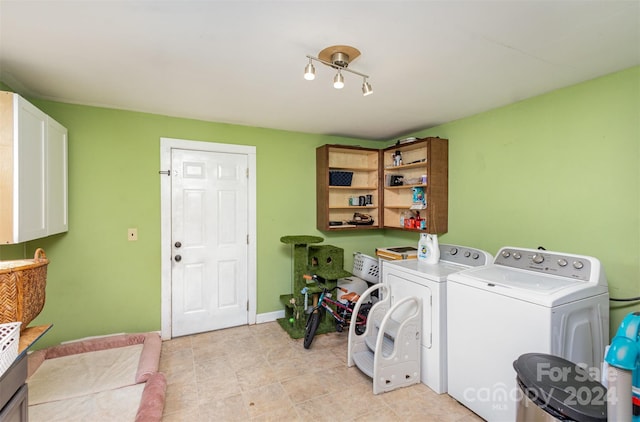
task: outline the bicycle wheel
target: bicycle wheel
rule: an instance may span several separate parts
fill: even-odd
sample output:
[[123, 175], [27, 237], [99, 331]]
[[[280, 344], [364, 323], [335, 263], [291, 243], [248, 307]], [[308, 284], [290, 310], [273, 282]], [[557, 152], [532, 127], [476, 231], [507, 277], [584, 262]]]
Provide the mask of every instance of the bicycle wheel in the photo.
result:
[[308, 317], [305, 329], [304, 344], [304, 349], [309, 349], [314, 337], [318, 327], [320, 323], [320, 319], [321, 315], [320, 316], [321, 309], [315, 309]]
[[372, 306], [372, 303], [365, 303], [360, 306], [358, 315], [357, 315], [355, 331], [357, 335], [363, 335], [366, 329], [366, 322], [364, 322], [367, 317]]

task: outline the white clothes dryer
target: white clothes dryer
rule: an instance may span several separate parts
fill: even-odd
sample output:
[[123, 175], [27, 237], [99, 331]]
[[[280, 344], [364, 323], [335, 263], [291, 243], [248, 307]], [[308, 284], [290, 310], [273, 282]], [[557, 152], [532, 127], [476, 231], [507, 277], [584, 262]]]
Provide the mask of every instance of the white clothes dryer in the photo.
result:
[[439, 394], [447, 392], [447, 315], [446, 311], [447, 297], [447, 288], [446, 281], [448, 275], [471, 268], [485, 265], [491, 263], [493, 257], [487, 252], [481, 250], [458, 245], [440, 244], [440, 260], [438, 264], [426, 264], [418, 260], [399, 260], [389, 261], [381, 260], [382, 268], [382, 282], [389, 286], [392, 305], [396, 301], [409, 296], [416, 296], [422, 298], [423, 308], [422, 340], [421, 349], [421, 382]]
[[487, 421], [515, 421], [518, 393], [513, 363], [524, 353], [544, 353], [557, 356], [598, 371], [603, 361], [605, 347], [609, 339], [609, 297], [606, 277], [599, 260], [593, 257], [531, 249], [505, 247], [499, 250], [492, 264], [452, 274], [448, 277], [447, 317], [448, 321], [448, 393]]

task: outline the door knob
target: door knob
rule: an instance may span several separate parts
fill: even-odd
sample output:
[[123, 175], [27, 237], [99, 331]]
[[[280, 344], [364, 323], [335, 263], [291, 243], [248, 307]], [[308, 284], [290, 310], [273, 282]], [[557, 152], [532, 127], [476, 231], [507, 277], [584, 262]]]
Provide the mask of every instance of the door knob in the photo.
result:
[[175, 242], [174, 246], [177, 248], [180, 248], [182, 246], [181, 242], [177, 241], [179, 242]]
[[174, 259], [175, 259], [176, 262], [180, 262], [182, 258], [181, 259], [181, 255], [176, 255]]

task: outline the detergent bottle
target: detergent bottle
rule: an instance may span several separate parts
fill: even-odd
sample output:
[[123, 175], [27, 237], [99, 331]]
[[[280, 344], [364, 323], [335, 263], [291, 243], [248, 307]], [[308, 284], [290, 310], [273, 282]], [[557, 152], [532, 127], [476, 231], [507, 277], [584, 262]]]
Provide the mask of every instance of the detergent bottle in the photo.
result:
[[418, 260], [427, 264], [437, 264], [439, 261], [440, 255], [438, 239], [436, 234], [432, 235], [427, 233], [422, 233], [418, 245]]

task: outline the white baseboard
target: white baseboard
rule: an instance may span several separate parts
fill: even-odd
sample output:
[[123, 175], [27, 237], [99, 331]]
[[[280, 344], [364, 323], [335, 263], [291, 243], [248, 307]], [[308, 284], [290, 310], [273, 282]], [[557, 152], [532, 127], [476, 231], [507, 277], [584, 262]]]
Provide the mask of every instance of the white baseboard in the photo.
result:
[[271, 322], [275, 321], [280, 318], [284, 318], [285, 315], [284, 310], [278, 310], [280, 311], [275, 311], [267, 313], [257, 314], [256, 317], [256, 324]]

